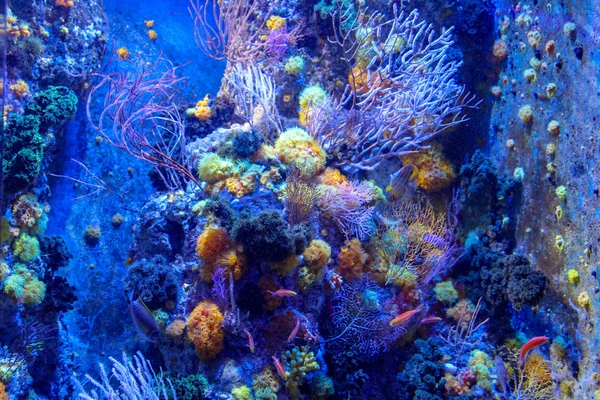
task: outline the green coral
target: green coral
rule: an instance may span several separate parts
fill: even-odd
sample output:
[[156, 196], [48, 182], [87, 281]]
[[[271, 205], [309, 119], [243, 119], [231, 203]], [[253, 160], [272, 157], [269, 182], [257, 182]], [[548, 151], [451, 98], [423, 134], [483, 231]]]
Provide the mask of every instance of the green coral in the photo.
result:
[[26, 105], [25, 114], [35, 115], [40, 120], [40, 130], [46, 130], [63, 122], [75, 114], [78, 100], [74, 92], [69, 88], [61, 86], [51, 86], [46, 90], [38, 93], [33, 97], [33, 101]]
[[445, 281], [440, 283], [439, 283], [434, 287], [434, 291], [436, 295], [436, 299], [442, 303], [447, 304], [451, 304], [455, 303], [458, 299], [459, 295], [457, 291], [454, 287], [452, 281]]
[[12, 114], [9, 118], [6, 127], [3, 170], [4, 170], [4, 188], [9, 193], [15, 193], [25, 189], [35, 181], [40, 171], [40, 166], [44, 153], [45, 140], [39, 131], [39, 119], [32, 115], [26, 115]]
[[[206, 396], [209, 389], [209, 384], [207, 380], [203, 375], [199, 374], [190, 375], [186, 376], [175, 372], [167, 372], [162, 374], [162, 377], [168, 380], [171, 384], [176, 395], [177, 400], [202, 400], [207, 398]], [[169, 391], [169, 399], [173, 399], [173, 398]]]
[[24, 190], [34, 182], [40, 172], [40, 165], [44, 156], [45, 141], [44, 137], [50, 128], [56, 126], [74, 114], [76, 110], [77, 98], [73, 91], [65, 87], [51, 87], [46, 90], [36, 94], [26, 106], [23, 114], [13, 114], [9, 117], [6, 127], [3, 168], [4, 172], [4, 188], [7, 193], [14, 193]]
[[21, 295], [23, 291], [23, 287], [25, 284], [25, 278], [18, 274], [13, 274], [9, 276], [4, 280], [4, 285], [3, 290], [5, 294], [14, 299], [18, 299]]
[[250, 400], [252, 397], [250, 389], [247, 386], [243, 385], [243, 386], [235, 388], [233, 388], [231, 392], [233, 400]]
[[470, 355], [469, 364], [471, 372], [476, 376], [477, 380], [477, 384], [482, 388], [488, 392], [492, 390], [492, 382], [491, 378], [492, 374], [491, 369], [494, 366], [488, 354], [482, 351], [478, 350], [473, 350]]
[[330, 397], [335, 393], [333, 380], [325, 374], [321, 372], [316, 373], [311, 382], [311, 399], [316, 400], [324, 400]]
[[305, 63], [304, 59], [300, 56], [293, 56], [289, 58], [288, 59], [285, 65], [285, 71], [289, 74], [294, 75], [298, 75], [304, 68]]
[[37, 238], [24, 233], [13, 243], [13, 251], [15, 255], [25, 262], [31, 261], [35, 259], [39, 256], [40, 252], [39, 242]]
[[285, 385], [291, 399], [294, 400], [300, 398], [300, 387], [304, 378], [309, 372], [317, 370], [321, 367], [319, 365], [316, 361], [314, 353], [310, 351], [309, 346], [304, 346], [300, 347], [294, 347], [291, 351], [289, 350], [284, 353], [282, 361], [287, 371], [287, 377]]

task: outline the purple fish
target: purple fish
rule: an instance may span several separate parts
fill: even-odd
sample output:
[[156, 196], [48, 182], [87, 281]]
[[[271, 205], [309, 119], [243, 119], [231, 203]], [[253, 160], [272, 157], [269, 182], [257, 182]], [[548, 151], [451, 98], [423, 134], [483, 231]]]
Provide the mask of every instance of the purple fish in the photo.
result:
[[133, 293], [129, 293], [129, 302], [128, 311], [139, 334], [146, 340], [152, 342], [156, 342], [160, 335], [160, 331], [151, 312], [145, 304], [140, 298], [133, 300]]

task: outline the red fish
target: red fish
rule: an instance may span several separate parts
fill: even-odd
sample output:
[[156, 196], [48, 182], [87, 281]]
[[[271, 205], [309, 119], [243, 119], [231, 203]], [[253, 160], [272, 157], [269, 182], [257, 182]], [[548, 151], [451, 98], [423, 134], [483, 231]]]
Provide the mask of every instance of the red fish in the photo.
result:
[[522, 367], [524, 363], [526, 357], [529, 352], [541, 346], [547, 342], [549, 338], [545, 336], [538, 336], [540, 337], [535, 337], [531, 339], [521, 347], [520, 354], [518, 365]]
[[394, 326], [405, 323], [406, 322], [422, 309], [422, 304], [415, 309], [410, 311], [407, 311], [399, 315], [392, 320], [389, 324], [389, 326]]
[[294, 340], [299, 330], [300, 326], [300, 320], [297, 316], [296, 320], [296, 324], [294, 328], [288, 338], [288, 342], [290, 342]]
[[277, 372], [282, 379], [286, 380], [287, 378], [287, 372], [280, 361], [277, 357], [273, 356], [273, 359]]
[[423, 324], [434, 324], [439, 322], [442, 321], [442, 318], [435, 316], [430, 316], [422, 319], [420, 323]]
[[273, 292], [269, 290], [267, 291], [270, 295], [282, 297], [290, 297], [295, 296], [298, 294], [297, 293], [291, 290], [284, 289], [280, 289], [275, 292]]
[[250, 332], [243, 328], [244, 333], [248, 336], [249, 348], [252, 354], [253, 353], [255, 352], [255, 345], [253, 337]]

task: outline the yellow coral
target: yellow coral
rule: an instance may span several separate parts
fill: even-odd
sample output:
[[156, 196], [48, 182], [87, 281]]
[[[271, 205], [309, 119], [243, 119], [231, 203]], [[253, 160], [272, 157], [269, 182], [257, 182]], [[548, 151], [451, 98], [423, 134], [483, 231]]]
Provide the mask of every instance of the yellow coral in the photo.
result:
[[456, 177], [452, 163], [446, 158], [442, 151], [442, 145], [435, 143], [428, 149], [419, 152], [406, 155], [401, 157], [403, 165], [407, 165], [411, 164], [418, 168], [418, 173], [415, 181], [418, 186], [429, 192], [436, 192], [444, 189], [450, 186], [455, 181]]
[[355, 238], [350, 241], [346, 241], [345, 245], [341, 249], [338, 256], [338, 261], [337, 272], [345, 278], [343, 279], [360, 279], [363, 273], [363, 269], [367, 261], [368, 255], [363, 249], [360, 242]]
[[9, 85], [9, 90], [14, 93], [15, 97], [21, 98], [25, 97], [29, 95], [29, 86], [24, 80], [20, 79], [14, 83]]
[[330, 258], [331, 254], [331, 248], [328, 243], [322, 240], [312, 240], [308, 246], [303, 253], [303, 255], [307, 263], [309, 268], [313, 270], [318, 270], [323, 268], [328, 262]]
[[286, 26], [286, 22], [284, 18], [278, 16], [272, 15], [266, 22], [267, 29], [271, 31], [279, 30], [280, 29]]
[[233, 400], [249, 400], [252, 398], [250, 390], [247, 386], [244, 385], [244, 386], [233, 388], [231, 392]]
[[208, 183], [214, 183], [227, 178], [231, 175], [234, 165], [229, 159], [224, 159], [215, 153], [207, 153], [202, 157], [198, 163], [198, 175], [200, 178]]
[[571, 284], [575, 285], [575, 284], [579, 283], [580, 277], [578, 271], [574, 269], [570, 269], [567, 273], [568, 280]]
[[19, 299], [20, 302], [24, 304], [33, 305], [39, 304], [43, 301], [46, 291], [46, 285], [35, 277], [24, 284], [22, 293]]
[[332, 186], [348, 185], [349, 181], [346, 176], [345, 176], [337, 169], [330, 168], [326, 168], [324, 172], [318, 176], [317, 181], [320, 184]]
[[213, 115], [212, 109], [210, 108], [209, 103], [210, 99], [210, 95], [207, 94], [203, 100], [198, 101], [195, 107], [186, 110], [186, 114], [189, 116], [195, 116], [198, 120], [204, 121], [210, 119]]
[[307, 177], [313, 176], [324, 170], [326, 159], [326, 153], [319, 145], [306, 131], [299, 127], [295, 127], [287, 130], [280, 135], [275, 144], [274, 149], [281, 162], [288, 166], [298, 168]]

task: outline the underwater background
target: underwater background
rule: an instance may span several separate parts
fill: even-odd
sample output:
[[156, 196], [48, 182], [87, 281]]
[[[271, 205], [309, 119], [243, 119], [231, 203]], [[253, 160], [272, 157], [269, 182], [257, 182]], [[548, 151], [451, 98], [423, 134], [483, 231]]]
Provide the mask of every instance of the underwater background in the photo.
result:
[[600, 234], [600, 51], [600, 3], [593, 0], [319, 0], [13, 0], [0, 2], [0, 59], [3, 117], [0, 133], [0, 400], [9, 399], [432, 399], [600, 399], [599, 337], [596, 333]]

